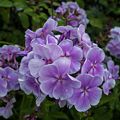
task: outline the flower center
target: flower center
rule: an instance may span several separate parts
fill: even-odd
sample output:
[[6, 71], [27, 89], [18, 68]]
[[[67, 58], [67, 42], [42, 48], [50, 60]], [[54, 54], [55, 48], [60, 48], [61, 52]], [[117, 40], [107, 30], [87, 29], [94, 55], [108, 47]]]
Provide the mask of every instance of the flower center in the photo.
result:
[[95, 63], [91, 63], [91, 68], [95, 69], [96, 68], [96, 64]]
[[46, 60], [45, 61], [46, 64], [50, 64], [54, 62], [50, 59]]

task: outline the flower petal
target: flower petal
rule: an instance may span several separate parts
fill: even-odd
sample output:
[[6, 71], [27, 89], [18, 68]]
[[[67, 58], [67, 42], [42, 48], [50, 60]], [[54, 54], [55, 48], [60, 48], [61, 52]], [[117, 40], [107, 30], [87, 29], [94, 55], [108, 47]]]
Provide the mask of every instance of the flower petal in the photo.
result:
[[102, 96], [102, 90], [100, 88], [96, 87], [92, 88], [91, 88], [88, 93], [89, 95], [89, 100], [91, 105], [97, 105], [99, 103], [100, 99]]
[[46, 81], [45, 81], [40, 84], [40, 88], [42, 92], [46, 95], [49, 95], [51, 97], [55, 96], [53, 94], [53, 89], [55, 88], [56, 84], [56, 80], [52, 80], [50, 79]]
[[95, 47], [91, 48], [88, 52], [87, 57], [87, 59], [93, 62], [94, 63], [95, 62], [99, 63], [103, 61], [105, 57], [104, 51], [101, 49], [97, 47]]
[[73, 46], [73, 42], [71, 40], [67, 39], [68, 40], [64, 40], [59, 43], [60, 47], [63, 49], [64, 53], [70, 52], [72, 50]]
[[44, 66], [40, 69], [39, 74], [40, 79], [39, 77], [39, 79], [41, 82], [44, 81], [51, 79], [55, 79], [56, 77], [57, 74], [58, 76], [58, 71], [55, 65], [49, 64]]
[[75, 106], [76, 109], [80, 112], [84, 112], [88, 110], [90, 107], [91, 109], [91, 107], [88, 96], [87, 95], [81, 94], [76, 105]]
[[70, 59], [69, 59], [65, 57], [62, 57], [60, 58], [53, 63], [57, 68], [59, 75], [64, 75], [68, 73], [69, 73], [70, 69], [70, 65], [71, 63]]
[[73, 88], [71, 88], [68, 84], [68, 86], [65, 84], [60, 83], [62, 82], [57, 82], [57, 83], [53, 91], [53, 95], [55, 99], [58, 99], [63, 100], [67, 99], [71, 97], [73, 93]]
[[29, 62], [28, 66], [30, 71], [31, 75], [35, 77], [38, 77], [39, 71], [41, 67], [42, 66], [46, 63], [41, 59], [31, 59]]

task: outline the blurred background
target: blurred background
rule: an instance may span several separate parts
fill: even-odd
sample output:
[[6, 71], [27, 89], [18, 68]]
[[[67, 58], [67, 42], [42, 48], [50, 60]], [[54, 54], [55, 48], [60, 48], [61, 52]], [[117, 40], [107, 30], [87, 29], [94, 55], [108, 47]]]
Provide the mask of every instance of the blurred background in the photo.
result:
[[[34, 31], [38, 28], [42, 27], [47, 19], [53, 14], [54, 14], [54, 10], [62, 3], [60, 2], [68, 2], [68, 0], [0, 0], [0, 46], [4, 45], [5, 44], [17, 44], [23, 47], [24, 47], [24, 38], [25, 32], [28, 28]], [[120, 85], [119, 81], [118, 81], [116, 86], [111, 95], [103, 97], [99, 105], [95, 107], [93, 107], [90, 111], [85, 113], [81, 113], [77, 112], [74, 108], [70, 110], [69, 111], [66, 107], [61, 109], [53, 102], [47, 101], [42, 104], [41, 111], [43, 112], [38, 113], [39, 117], [39, 120], [93, 120], [120, 120]], [[94, 42], [98, 43], [98, 45], [104, 49], [104, 48], [109, 40], [108, 38], [109, 30], [115, 26], [120, 26], [120, 0], [72, 0], [78, 3], [80, 7], [86, 10], [87, 16], [89, 20], [89, 25], [88, 23], [86, 32], [87, 31]], [[12, 118], [9, 118], [9, 120], [17, 120], [19, 115], [30, 114], [32, 110], [32, 106], [34, 105], [33, 98], [33, 96], [26, 96], [26, 98], [21, 100], [20, 96], [16, 98], [18, 102], [16, 104], [16, 109], [13, 110], [14, 114]], [[116, 63], [120, 65], [120, 61], [116, 58], [112, 57]], [[0, 120], [3, 120], [3, 118], [0, 118]], [[18, 120], [22, 120], [22, 118], [21, 118]]]

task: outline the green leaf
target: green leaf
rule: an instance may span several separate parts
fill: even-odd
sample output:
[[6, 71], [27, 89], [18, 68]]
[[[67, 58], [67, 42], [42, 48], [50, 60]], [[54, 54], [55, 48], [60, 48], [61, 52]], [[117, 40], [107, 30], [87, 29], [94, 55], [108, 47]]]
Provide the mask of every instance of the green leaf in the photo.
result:
[[101, 20], [98, 18], [91, 18], [90, 20], [90, 24], [95, 27], [99, 28], [103, 28], [103, 24]]
[[98, 109], [97, 108], [94, 112], [93, 118], [96, 120], [111, 120], [112, 116], [112, 111], [106, 107], [104, 107], [106, 106], [102, 107]]
[[13, 3], [11, 1], [7, 0], [1, 0], [0, 3], [0, 7], [7, 7], [8, 8], [13, 6]]
[[54, 112], [51, 112], [47, 114], [52, 117], [54, 119], [69, 120], [68, 116], [64, 113], [62, 112], [58, 112], [60, 111], [56, 112], [58, 111]]
[[41, 11], [40, 16], [41, 19], [45, 19], [46, 20], [48, 16], [44, 13], [43, 14]]
[[27, 14], [28, 15], [33, 16], [34, 14], [34, 10], [31, 8], [25, 8], [23, 12]]
[[14, 5], [17, 9], [23, 9], [27, 7], [27, 4], [25, 2], [21, 1], [16, 1], [15, 0]]
[[76, 0], [76, 2], [77, 2], [79, 6], [83, 8], [85, 4], [84, 5], [84, 0]]
[[22, 118], [24, 115], [32, 113], [34, 110], [34, 104], [35, 106], [34, 100], [32, 95], [24, 95], [20, 106], [20, 117]]
[[23, 13], [19, 13], [18, 15], [19, 15], [22, 25], [24, 28], [28, 28], [29, 26], [29, 20], [27, 15]]

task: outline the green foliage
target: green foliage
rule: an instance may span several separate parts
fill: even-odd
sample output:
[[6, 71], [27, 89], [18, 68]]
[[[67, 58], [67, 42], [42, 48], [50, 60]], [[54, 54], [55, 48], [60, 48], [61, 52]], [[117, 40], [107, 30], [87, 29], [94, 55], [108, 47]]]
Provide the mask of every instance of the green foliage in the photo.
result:
[[[35, 30], [40, 27], [42, 27], [44, 23], [48, 18], [48, 17], [52, 15], [52, 8], [55, 9], [61, 2], [61, 0], [0, 0], [0, 45], [7, 44], [18, 44], [22, 46], [24, 46], [24, 34], [25, 30], [29, 28], [33, 30]], [[41, 104], [39, 112], [35, 110], [35, 99], [32, 95], [26, 96], [23, 92], [23, 94], [18, 93], [18, 97], [15, 106], [14, 111], [13, 109], [14, 115], [8, 120], [23, 120], [24, 115], [33, 113], [37, 115], [38, 115], [38, 120], [120, 120], [120, 83], [118, 80], [116, 87], [109, 96], [103, 96], [99, 105], [94, 107], [87, 112], [85, 113], [80, 113], [78, 112], [73, 108], [69, 110], [69, 109], [65, 107], [63, 108], [59, 108], [57, 104], [51, 100], [47, 99]], [[78, 1], [79, 6], [84, 8], [87, 12], [88, 17], [89, 19], [89, 23], [87, 29], [87, 31], [90, 35], [93, 41], [99, 44], [99, 46], [104, 47], [108, 41], [107, 37], [110, 29], [111, 28], [115, 26], [120, 26], [120, 1], [118, 0], [76, 0], [77, 3]], [[120, 61], [114, 58], [112, 59], [116, 60], [114, 61], [120, 65]], [[64, 21], [62, 21], [58, 24], [63, 25]], [[1, 116], [0, 120], [4, 120]], [[51, 4], [53, 1], [53, 5]]]

